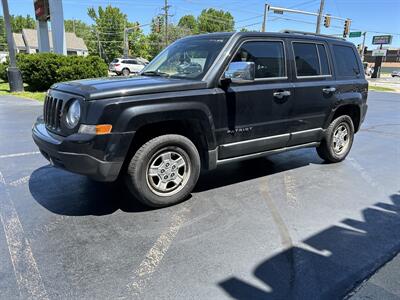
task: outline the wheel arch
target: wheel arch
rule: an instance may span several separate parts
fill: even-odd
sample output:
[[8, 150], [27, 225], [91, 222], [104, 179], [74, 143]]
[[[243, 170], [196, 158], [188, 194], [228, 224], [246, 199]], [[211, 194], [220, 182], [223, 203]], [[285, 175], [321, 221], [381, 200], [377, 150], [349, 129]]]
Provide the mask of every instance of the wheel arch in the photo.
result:
[[340, 106], [339, 106], [334, 110], [332, 111], [328, 120], [326, 124], [325, 128], [328, 127], [331, 122], [338, 117], [343, 115], [347, 115], [352, 119], [354, 127], [354, 131], [356, 132], [359, 130], [361, 122], [361, 109], [359, 105], [357, 104], [345, 104]]
[[190, 139], [195, 145], [201, 157], [202, 167], [207, 168], [209, 159], [208, 156], [208, 150], [216, 147], [215, 129], [213, 121], [207, 107], [201, 104], [189, 103], [178, 103], [176, 104], [161, 104], [139, 107], [133, 107], [126, 110], [121, 116], [120, 120], [124, 120], [125, 131], [135, 132], [128, 151], [124, 161], [124, 167], [128, 164], [130, 159], [140, 146], [152, 138], [166, 134], [180, 134]]

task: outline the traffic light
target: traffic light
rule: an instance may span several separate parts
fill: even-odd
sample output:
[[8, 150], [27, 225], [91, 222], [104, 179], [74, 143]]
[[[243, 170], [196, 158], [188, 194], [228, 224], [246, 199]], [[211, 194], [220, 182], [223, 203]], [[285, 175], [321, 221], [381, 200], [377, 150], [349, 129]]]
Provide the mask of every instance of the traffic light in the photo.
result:
[[155, 24], [155, 30], [157, 33], [161, 32], [162, 22], [161, 18], [160, 17], [156, 17]]
[[331, 21], [331, 17], [328, 13], [326, 16], [325, 14], [324, 21], [324, 25], [326, 28], [330, 27]]
[[343, 37], [346, 38], [348, 36], [350, 29], [351, 20], [350, 19], [346, 19], [344, 25]]

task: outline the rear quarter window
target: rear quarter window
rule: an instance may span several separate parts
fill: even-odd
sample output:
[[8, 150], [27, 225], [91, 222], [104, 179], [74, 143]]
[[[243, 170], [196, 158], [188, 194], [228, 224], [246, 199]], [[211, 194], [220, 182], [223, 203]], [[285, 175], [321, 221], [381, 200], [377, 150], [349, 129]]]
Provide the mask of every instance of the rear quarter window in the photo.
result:
[[358, 64], [357, 57], [352, 47], [348, 46], [340, 45], [333, 45], [333, 53], [335, 61], [335, 67], [337, 76], [341, 77], [356, 78], [360, 73], [360, 69]]

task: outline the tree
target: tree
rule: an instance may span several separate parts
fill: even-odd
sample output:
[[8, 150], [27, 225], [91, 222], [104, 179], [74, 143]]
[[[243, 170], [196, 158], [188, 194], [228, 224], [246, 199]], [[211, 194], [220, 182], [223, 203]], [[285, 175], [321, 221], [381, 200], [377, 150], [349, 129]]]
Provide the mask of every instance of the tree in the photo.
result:
[[23, 31], [21, 30], [25, 28], [29, 29], [33, 29], [36, 28], [36, 24], [35, 19], [33, 19], [30, 15], [26, 15], [26, 17], [19, 15], [16, 16], [12, 15], [11, 18], [11, 24], [13, 32], [17, 32], [19, 33]]
[[72, 20], [68, 19], [64, 21], [65, 29], [66, 32], [73, 32], [75, 33], [77, 37], [79, 37], [83, 39], [87, 47], [90, 54], [98, 54], [98, 44], [96, 40], [96, 35], [93, 27], [80, 20]]
[[178, 23], [178, 26], [182, 28], [185, 28], [189, 30], [194, 34], [198, 33], [198, 24], [196, 18], [192, 15], [186, 15], [182, 17], [181, 17]]
[[[166, 45], [165, 32], [164, 27], [165, 29], [165, 23], [163, 18], [164, 17], [160, 16], [152, 20], [150, 35], [148, 35], [149, 45], [149, 54], [150, 58], [154, 58]], [[182, 37], [192, 34], [190, 29], [174, 25], [171, 22], [168, 26], [168, 37], [167, 42], [169, 44]]]
[[101, 56], [108, 62], [117, 57], [120, 57], [123, 53], [123, 43], [124, 29], [128, 23], [127, 19], [127, 15], [121, 12], [119, 8], [111, 7], [113, 6], [109, 5], [104, 9], [100, 5], [97, 11], [93, 8], [88, 8], [88, 15], [95, 23], [94, 27], [96, 38], [99, 42], [101, 50]]
[[148, 38], [143, 32], [138, 22], [128, 24], [130, 28], [136, 28], [130, 32], [128, 36], [129, 48], [129, 54], [132, 56], [136, 57], [140, 57], [148, 59], [150, 58], [150, 47]]
[[217, 10], [213, 8], [203, 9], [197, 20], [199, 32], [217, 32], [234, 31], [234, 19], [232, 15], [228, 12], [221, 10]]
[[[36, 24], [34, 19], [29, 15], [26, 16], [26, 17], [19, 15], [16, 16], [12, 15], [10, 16], [11, 22], [11, 24], [13, 32], [18, 32], [18, 33], [22, 32], [22, 28], [34, 29]], [[5, 30], [4, 17], [0, 15], [0, 50], [3, 51], [7, 51], [6, 31]]]
[[93, 28], [91, 26], [80, 20], [75, 20], [67, 19], [64, 21], [65, 31], [68, 32], [73, 32], [79, 37], [85, 38], [84, 37], [84, 36], [91, 32], [93, 32]]

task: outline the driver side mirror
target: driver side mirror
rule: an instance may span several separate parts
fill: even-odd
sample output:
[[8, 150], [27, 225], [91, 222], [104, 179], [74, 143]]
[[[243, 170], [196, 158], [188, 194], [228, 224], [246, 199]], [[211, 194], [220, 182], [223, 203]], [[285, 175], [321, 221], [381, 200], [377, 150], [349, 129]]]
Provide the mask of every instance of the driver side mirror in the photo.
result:
[[255, 77], [255, 66], [254, 62], [244, 62], [241, 61], [237, 62], [231, 62], [228, 67], [224, 74], [224, 78], [229, 80], [230, 78], [231, 82], [238, 83], [244, 83], [250, 81], [254, 81]]

